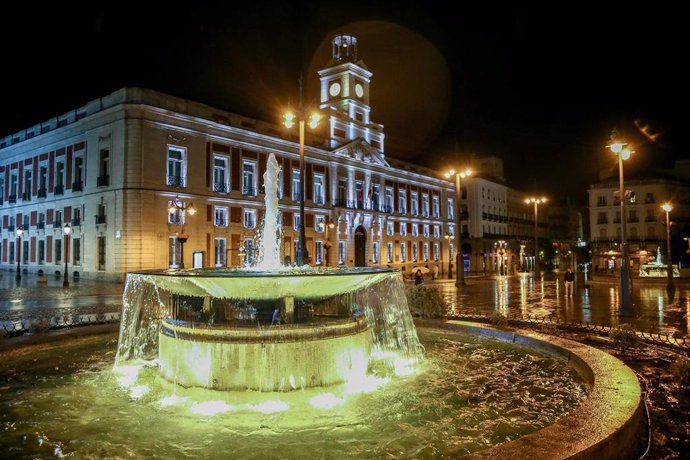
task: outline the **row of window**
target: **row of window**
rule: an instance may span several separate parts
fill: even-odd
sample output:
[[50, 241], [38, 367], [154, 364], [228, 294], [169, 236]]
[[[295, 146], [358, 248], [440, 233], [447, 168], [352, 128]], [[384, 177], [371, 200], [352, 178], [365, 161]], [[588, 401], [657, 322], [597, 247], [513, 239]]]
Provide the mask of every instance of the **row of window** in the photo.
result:
[[[658, 217], [659, 210], [655, 208], [648, 208], [646, 211], [646, 215], [644, 220], [647, 222], [652, 222], [657, 221]], [[637, 214], [637, 210], [632, 209], [627, 211], [627, 222], [635, 223], [641, 221]], [[605, 224], [609, 223], [608, 213], [604, 211], [599, 211], [597, 217], [597, 224]], [[616, 210], [613, 223], [620, 223], [621, 219], [621, 212]]]
[[[53, 221], [47, 225], [53, 225], [53, 228], [59, 228], [68, 223], [73, 227], [78, 227], [82, 225], [82, 207], [73, 207], [71, 211], [71, 220], [68, 222], [63, 222], [63, 210], [53, 210]], [[18, 226], [27, 231], [31, 228], [30, 213], [24, 213], [22, 217], [22, 222], [18, 222], [16, 216], [9, 216], [7, 229], [12, 233]], [[95, 225], [106, 224], [106, 207], [104, 203], [97, 206], [97, 213], [95, 216]], [[40, 211], [37, 215], [37, 219], [34, 225], [37, 229], [45, 229], [46, 225], [46, 213]]]
[[[607, 195], [598, 195], [597, 200], [597, 206], [607, 206], [608, 204]], [[644, 201], [645, 205], [646, 204], [656, 203], [655, 197], [653, 192], [647, 192]], [[635, 204], [639, 202], [636, 196], [635, 192], [631, 191], [628, 195], [626, 192], [626, 197], [629, 198], [627, 202], [631, 204]], [[612, 192], [611, 203], [614, 205], [620, 205], [619, 192], [617, 191]]]
[[[336, 203], [345, 207], [393, 212], [394, 206], [393, 187], [386, 187], [383, 201], [380, 199], [381, 193], [381, 185], [377, 183], [372, 183], [365, 197], [364, 183], [359, 180], [355, 182], [355, 202], [349, 200], [348, 178], [342, 177], [338, 179], [338, 187]], [[186, 149], [180, 147], [168, 146], [167, 169], [167, 185], [177, 187], [186, 187]], [[213, 160], [212, 189], [218, 193], [230, 193], [231, 189], [230, 176], [230, 162], [229, 157], [214, 153]], [[254, 196], [258, 195], [258, 161], [250, 159], [242, 159], [242, 178], [241, 191], [243, 195]], [[437, 194], [431, 196], [431, 211], [429, 193], [422, 193], [421, 206], [421, 214], [426, 217], [440, 218], [440, 198]], [[327, 184], [324, 173], [314, 173], [312, 190], [313, 202], [317, 204], [325, 204]], [[301, 174], [300, 169], [291, 169], [291, 198], [295, 201], [299, 201], [301, 193]], [[407, 215], [407, 190], [398, 190], [398, 213]], [[419, 216], [419, 195], [417, 191], [410, 191], [410, 214]], [[449, 219], [454, 219], [454, 200], [450, 197], [447, 202], [447, 214]], [[278, 197], [283, 199], [283, 174], [281, 170], [278, 179]]]
[[[7, 199], [10, 204], [16, 203], [18, 199], [29, 202], [33, 196], [33, 186], [37, 186], [36, 197], [41, 198], [46, 198], [48, 193], [49, 175], [54, 173], [53, 195], [64, 195], [66, 187], [66, 160], [63, 156], [55, 159], [54, 171], [49, 171], [49, 163], [46, 159], [39, 163], [37, 171], [31, 166], [25, 166], [23, 170], [23, 184], [21, 197], [19, 194], [19, 171], [15, 169], [9, 172], [9, 184], [5, 184], [5, 176], [0, 174], [0, 203], [2, 205], [7, 191]], [[71, 191], [76, 192], [83, 191], [84, 181], [85, 160], [83, 155], [75, 155], [72, 160], [72, 176]], [[101, 148], [99, 155], [99, 175], [97, 179], [97, 186], [107, 186], [110, 182], [109, 178], [110, 150]], [[6, 185], [10, 186], [7, 190]]]
[[[0, 245], [7, 245], [1, 248], [4, 263], [14, 264], [17, 262], [16, 245], [15, 241], [13, 239], [0, 241]], [[81, 238], [71, 238], [69, 241], [69, 249], [71, 253], [71, 264], [75, 266], [80, 266], [82, 253], [81, 242]], [[39, 239], [36, 243], [36, 255], [31, 262], [40, 265], [46, 265], [46, 250], [51, 250], [44, 239]], [[57, 266], [61, 266], [64, 263], [62, 258], [64, 253], [63, 245], [61, 239], [55, 239], [53, 242], [53, 257], [51, 263]], [[23, 240], [20, 252], [21, 263], [27, 265], [30, 263], [30, 242], [27, 240]], [[99, 257], [99, 263], [102, 267], [101, 270], [105, 270], [105, 237], [98, 237]]]

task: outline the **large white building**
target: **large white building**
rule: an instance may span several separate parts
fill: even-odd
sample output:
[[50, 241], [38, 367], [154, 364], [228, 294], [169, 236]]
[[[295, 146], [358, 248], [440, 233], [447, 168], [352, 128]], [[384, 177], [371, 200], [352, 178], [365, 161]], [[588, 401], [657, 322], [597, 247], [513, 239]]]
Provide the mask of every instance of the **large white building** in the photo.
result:
[[[674, 205], [670, 217], [672, 222], [671, 231], [674, 240], [680, 240], [690, 221], [690, 160], [676, 162], [675, 168], [667, 171], [658, 171], [642, 179], [626, 179], [624, 184], [629, 196], [626, 206], [626, 232], [631, 269], [637, 271], [640, 265], [654, 259], [659, 249], [666, 255], [666, 242], [665, 213], [660, 206], [667, 201]], [[620, 247], [622, 228], [619, 194], [619, 182], [615, 179], [590, 185], [589, 191], [589, 203], [592, 256], [592, 265], [595, 270], [620, 269], [621, 254]]]
[[[141, 88], [124, 88], [77, 109], [0, 139], [0, 267], [50, 274], [63, 272], [67, 250], [68, 273], [89, 277], [121, 280], [128, 271], [196, 266], [221, 267], [242, 265], [257, 256], [254, 240], [261, 221], [264, 205], [262, 183], [268, 155], [275, 154], [282, 169], [279, 188], [284, 258], [294, 262], [299, 228], [300, 178], [298, 133], [281, 125], [254, 120], [206, 105]], [[445, 274], [454, 258], [454, 183], [428, 169], [386, 158], [383, 126], [372, 121], [370, 102], [372, 73], [357, 56], [357, 39], [349, 34], [334, 37], [332, 59], [321, 72], [320, 110], [326, 117], [319, 133], [307, 133], [305, 151], [305, 213], [306, 243], [312, 265], [392, 266], [410, 273], [415, 265], [436, 266]], [[463, 183], [462, 226], [469, 271], [506, 272], [529, 268], [533, 230], [532, 210], [523, 203], [525, 194], [505, 186], [499, 158], [473, 159], [477, 175]], [[67, 240], [62, 231], [66, 223], [72, 228]]]

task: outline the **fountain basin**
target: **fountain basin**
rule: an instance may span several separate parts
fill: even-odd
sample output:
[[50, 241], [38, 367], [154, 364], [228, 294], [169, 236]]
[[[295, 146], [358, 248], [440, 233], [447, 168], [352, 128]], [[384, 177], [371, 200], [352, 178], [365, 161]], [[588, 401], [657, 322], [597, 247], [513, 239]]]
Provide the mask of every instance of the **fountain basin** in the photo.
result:
[[169, 380], [186, 387], [193, 386], [222, 390], [235, 390], [284, 391], [310, 387], [331, 385], [343, 382], [350, 376], [363, 374], [367, 371], [372, 345], [372, 337], [366, 319], [332, 321], [315, 326], [311, 324], [286, 324], [258, 329], [254, 327], [212, 327], [174, 321], [168, 318], [164, 320], [159, 338], [159, 361], [161, 374]]

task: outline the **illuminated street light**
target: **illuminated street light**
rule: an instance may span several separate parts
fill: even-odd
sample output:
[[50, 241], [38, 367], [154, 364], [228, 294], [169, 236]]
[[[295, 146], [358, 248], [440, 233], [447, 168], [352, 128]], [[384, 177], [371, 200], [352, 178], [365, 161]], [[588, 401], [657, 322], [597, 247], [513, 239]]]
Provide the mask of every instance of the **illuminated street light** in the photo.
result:
[[19, 223], [16, 228], [17, 246], [17, 252], [16, 250], [17, 258], [16, 281], [18, 285], [21, 281], [21, 272], [20, 268], [21, 254], [21, 238], [23, 233], [23, 229]]
[[666, 202], [660, 207], [665, 211], [666, 221], [666, 227], [667, 263], [667, 291], [674, 291], [673, 278], [673, 271], [672, 260], [671, 247], [670, 230], [671, 224], [669, 215], [673, 208], [670, 202]]
[[620, 286], [619, 305], [621, 314], [628, 314], [631, 306], [630, 298], [631, 294], [627, 240], [626, 218], [625, 207], [627, 199], [624, 186], [624, 176], [623, 161], [628, 159], [633, 152], [626, 144], [615, 138], [615, 131], [612, 135], [612, 139], [608, 147], [618, 158], [619, 172], [619, 194], [621, 222], [621, 257]]
[[525, 204], [533, 204], [534, 216], [534, 235], [535, 243], [534, 252], [534, 271], [535, 275], [539, 275], [540, 271], [538, 243], [538, 208], [539, 204], [547, 203], [547, 199], [544, 197], [539, 198], [535, 197], [530, 197], [525, 199]]
[[300, 166], [300, 222], [298, 246], [296, 257], [296, 262], [298, 266], [308, 263], [309, 258], [308, 251], [306, 247], [305, 219], [304, 205], [305, 195], [305, 169], [304, 152], [305, 122], [308, 122], [312, 130], [316, 128], [321, 118], [318, 113], [312, 113], [307, 115], [302, 103], [302, 81], [300, 77], [300, 104], [297, 111], [288, 110], [283, 116], [285, 128], [290, 128], [294, 126], [296, 119], [299, 124], [299, 144]]
[[64, 272], [63, 287], [69, 287], [68, 274], [68, 266], [69, 250], [68, 246], [69, 242], [69, 236], [71, 232], [71, 227], [69, 223], [65, 223], [63, 228], [64, 240], [64, 244], [65, 248], [64, 249], [65, 267]]
[[456, 267], [456, 287], [466, 286], [464, 275], [464, 256], [462, 248], [461, 235], [462, 237], [461, 214], [461, 200], [462, 196], [461, 179], [468, 177], [473, 173], [470, 169], [466, 169], [458, 171], [451, 169], [444, 175], [447, 178], [455, 177], [456, 184], [455, 215], [455, 235]]
[[[183, 213], [189, 212], [192, 216], [197, 212], [192, 202], [186, 203], [180, 200], [177, 195], [170, 203], [168, 209], [170, 213], [182, 212]], [[187, 241], [189, 236], [184, 231], [185, 217], [182, 215], [179, 216], [179, 222], [181, 226], [180, 232], [176, 233], [176, 238], [180, 245], [180, 268], [184, 270], [184, 245]]]

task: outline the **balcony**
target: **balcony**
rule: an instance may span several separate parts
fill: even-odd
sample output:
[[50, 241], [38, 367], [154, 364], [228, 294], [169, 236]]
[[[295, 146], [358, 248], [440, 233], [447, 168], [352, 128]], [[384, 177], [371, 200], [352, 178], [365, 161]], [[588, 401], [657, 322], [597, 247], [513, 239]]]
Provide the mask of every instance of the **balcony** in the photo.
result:
[[75, 192], [79, 192], [83, 191], [83, 181], [79, 180], [78, 181], [74, 181], [72, 184], [72, 191]]
[[229, 189], [228, 185], [224, 182], [214, 182], [213, 185], [213, 191], [219, 193], [228, 193]]
[[72, 228], [73, 227], [80, 227], [81, 225], [81, 219], [79, 218], [73, 218], [71, 221]]
[[47, 189], [45, 188], [39, 188], [37, 192], [38, 199], [39, 198], [46, 198], [47, 196]]
[[61, 185], [55, 185], [54, 190], [54, 195], [64, 195], [64, 185], [60, 184]]
[[37, 225], [37, 229], [42, 230], [46, 229], [45, 228], [45, 222], [38, 222]]
[[96, 225], [99, 225], [106, 224], [106, 215], [95, 215], [95, 221]]
[[9, 225], [7, 228], [8, 232], [10, 232], [10, 233], [15, 231], [15, 226], [13, 225]]
[[31, 193], [29, 192], [24, 192], [22, 195], [23, 202], [24, 201], [30, 201], [31, 199]]
[[186, 182], [184, 177], [180, 176], [173, 175], [169, 175], [168, 177], [167, 175], [167, 180], [166, 184], [169, 186], [183, 188], [187, 187], [186, 186]]
[[54, 220], [52, 224], [54, 229], [58, 229], [62, 227], [62, 221], [60, 220]]
[[17, 200], [17, 196], [15, 195], [10, 195], [9, 194], [8, 201], [11, 204], [15, 204]]
[[108, 186], [109, 184], [109, 175], [105, 175], [97, 177], [97, 186], [99, 187]]

